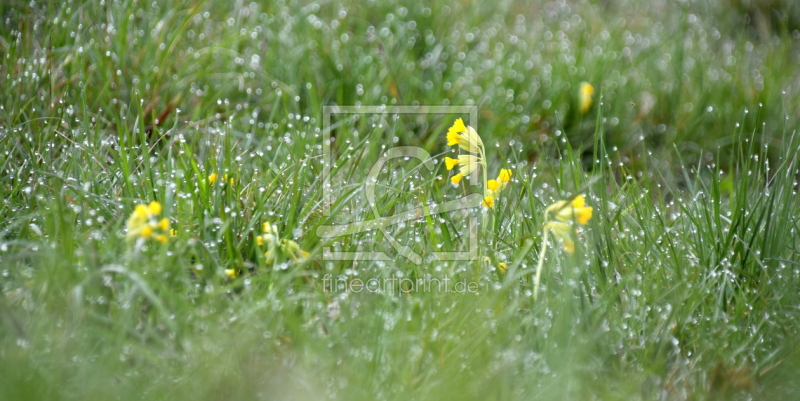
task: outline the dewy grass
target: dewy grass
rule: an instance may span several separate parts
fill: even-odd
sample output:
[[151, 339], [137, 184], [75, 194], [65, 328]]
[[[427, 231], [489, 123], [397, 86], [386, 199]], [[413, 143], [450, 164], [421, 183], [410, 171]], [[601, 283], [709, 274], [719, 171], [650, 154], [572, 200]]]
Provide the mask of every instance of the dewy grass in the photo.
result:
[[[796, 5], [778, 1], [749, 6], [744, 2], [576, 1], [494, 4], [475, 2], [256, 2], [77, 0], [61, 2], [0, 2], [0, 395], [1, 400], [106, 399], [431, 399], [792, 400], [800, 391], [798, 316], [800, 272], [798, 129], [800, 37]], [[470, 194], [464, 180], [454, 189], [448, 169], [460, 170], [477, 162], [448, 153], [448, 129], [461, 114], [393, 114], [397, 106], [476, 106], [481, 144], [480, 159], [481, 195], [492, 195], [492, 209], [476, 207], [428, 216], [424, 211]], [[324, 198], [322, 108], [331, 105], [385, 106], [386, 114], [342, 116], [332, 127], [332, 198]], [[394, 160], [376, 175], [374, 206], [361, 195], [370, 169], [394, 146], [422, 147], [431, 160]], [[385, 228], [323, 239], [315, 235], [319, 227], [376, 220], [409, 212], [414, 218]], [[423, 260], [327, 260], [325, 251], [397, 253], [394, 243], [413, 250]], [[477, 225], [479, 260], [439, 261], [431, 253], [463, 250], [475, 215], [492, 223]]]

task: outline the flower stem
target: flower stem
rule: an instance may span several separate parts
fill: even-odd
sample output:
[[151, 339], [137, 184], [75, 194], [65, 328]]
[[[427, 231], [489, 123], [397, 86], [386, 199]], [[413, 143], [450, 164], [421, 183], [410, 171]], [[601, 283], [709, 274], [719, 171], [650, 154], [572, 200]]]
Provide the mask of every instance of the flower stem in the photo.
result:
[[533, 295], [535, 301], [538, 297], [538, 293], [540, 282], [541, 270], [543, 265], [545, 252], [546, 252], [548, 241], [549, 228], [545, 227], [543, 237], [542, 248], [540, 252], [539, 258], [536, 270], [534, 282], [534, 290]]

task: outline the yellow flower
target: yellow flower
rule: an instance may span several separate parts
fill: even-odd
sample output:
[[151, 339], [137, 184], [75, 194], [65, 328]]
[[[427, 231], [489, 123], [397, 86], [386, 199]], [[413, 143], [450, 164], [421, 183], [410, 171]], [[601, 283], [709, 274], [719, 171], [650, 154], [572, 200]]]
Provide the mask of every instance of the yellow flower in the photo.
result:
[[458, 159], [450, 158], [451, 157], [447, 157], [445, 158], [445, 162], [447, 169], [448, 170], [452, 170], [457, 164], [458, 166], [459, 161]]
[[256, 239], [257, 245], [262, 246], [264, 245], [264, 242], [261, 236], [257, 236]]
[[158, 215], [162, 212], [162, 205], [154, 200], [147, 205], [141, 204], [137, 205], [127, 223], [127, 232], [126, 236], [129, 241], [138, 238], [150, 239], [151, 237], [160, 242], [166, 243], [168, 239], [165, 234], [169, 232], [170, 224], [167, 218], [158, 219]]
[[553, 213], [555, 218], [560, 221], [565, 222], [574, 220], [583, 225], [585, 225], [592, 217], [593, 208], [586, 205], [585, 197], [581, 194], [575, 197], [570, 201], [560, 201], [553, 204], [546, 209], [547, 214]]
[[213, 174], [209, 175], [208, 180], [210, 183], [213, 183], [217, 181], [218, 175], [217, 173], [211, 173]]
[[497, 179], [499, 181], [502, 183], [506, 183], [509, 182], [512, 176], [512, 171], [509, 169], [501, 169]]
[[238, 275], [236, 270], [234, 269], [226, 269], [225, 271], [225, 275], [230, 279], [235, 279]]
[[159, 202], [155, 201], [152, 201], [149, 205], [148, 210], [149, 208], [149, 213], [152, 215], [157, 215], [161, 214], [162, 208]]
[[487, 188], [491, 191], [497, 191], [500, 187], [500, 183], [496, 180], [489, 180], [487, 183]]
[[173, 229], [170, 229], [169, 234], [170, 232], [170, 236], [177, 236], [177, 230]]
[[460, 165], [459, 174], [457, 179], [455, 176], [451, 178], [451, 182], [456, 186], [464, 176], [467, 176], [477, 169], [480, 164], [480, 159], [478, 156], [470, 155], [459, 155], [458, 159], [446, 158], [446, 164], [448, 165], [448, 169], [452, 169], [451, 165], [455, 160], [455, 164]]
[[507, 269], [507, 264], [502, 262], [498, 264], [498, 269], [501, 274], [505, 273], [506, 267]]
[[457, 145], [468, 152], [475, 153], [480, 153], [483, 146], [482, 140], [475, 130], [471, 127], [465, 126], [462, 119], [458, 118], [448, 131], [447, 136], [448, 145], [450, 146]]
[[482, 204], [482, 206], [489, 208], [493, 208], [494, 206], [494, 198], [491, 196], [486, 196], [483, 201]]
[[581, 114], [587, 113], [591, 107], [593, 103], [593, 99], [592, 99], [594, 92], [594, 87], [590, 84], [586, 82], [581, 82], [579, 89], [579, 110]]

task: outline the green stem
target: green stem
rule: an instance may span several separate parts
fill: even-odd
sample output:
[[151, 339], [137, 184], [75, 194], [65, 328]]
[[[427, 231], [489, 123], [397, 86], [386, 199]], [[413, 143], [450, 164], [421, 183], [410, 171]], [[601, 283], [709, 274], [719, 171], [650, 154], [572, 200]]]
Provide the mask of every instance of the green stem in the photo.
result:
[[546, 252], [548, 241], [549, 228], [545, 224], [544, 230], [542, 246], [540, 253], [535, 275], [534, 284], [534, 291], [533, 295], [535, 301], [538, 297], [538, 292], [540, 284], [541, 269], [543, 265], [545, 252]]

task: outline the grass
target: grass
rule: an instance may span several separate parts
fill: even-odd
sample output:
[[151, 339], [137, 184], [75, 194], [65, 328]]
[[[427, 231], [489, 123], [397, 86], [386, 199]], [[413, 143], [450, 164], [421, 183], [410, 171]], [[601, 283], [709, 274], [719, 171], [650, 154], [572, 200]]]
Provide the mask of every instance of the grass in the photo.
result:
[[[436, 2], [213, 3], [208, 1], [144, 2], [130, 1], [4, 2], [0, 7], [0, 86], [0, 186], [4, 199], [0, 207], [0, 399], [667, 399], [791, 399], [797, 393], [800, 287], [797, 179], [800, 37], [796, 7], [776, 1], [771, 13], [735, 2], [545, 2], [484, 4]], [[478, 131], [486, 145], [490, 178], [509, 167], [515, 175], [478, 232], [479, 253], [492, 261], [435, 261], [430, 252], [464, 250], [469, 218], [485, 219], [482, 209], [419, 218], [386, 231], [424, 259], [419, 265], [399, 256], [383, 232], [373, 231], [327, 239], [317, 236], [319, 227], [375, 218], [361, 190], [369, 169], [390, 146], [420, 146], [433, 156], [433, 172], [416, 161], [395, 160], [377, 175], [375, 204], [381, 217], [455, 199], [476, 189], [450, 185], [442, 160], [455, 154], [444, 135], [458, 114], [338, 115], [332, 119], [332, 202], [323, 197], [323, 105], [470, 105], [478, 108]], [[568, 255], [553, 241], [546, 255], [538, 299], [533, 301], [533, 274], [540, 254], [545, 207], [580, 192], [586, 195], [595, 215], [580, 231], [576, 253]], [[166, 243], [125, 240], [126, 223], [137, 204], [159, 201], [177, 233]], [[476, 292], [425, 291], [396, 281], [382, 292], [333, 290], [327, 278], [447, 280], [478, 283]], [[267, 220], [311, 255], [298, 263], [283, 257], [268, 265], [256, 240]], [[385, 251], [394, 261], [333, 261], [324, 259], [324, 251]], [[596, 86], [594, 104], [587, 114], [577, 112], [577, 88], [583, 80]]]

